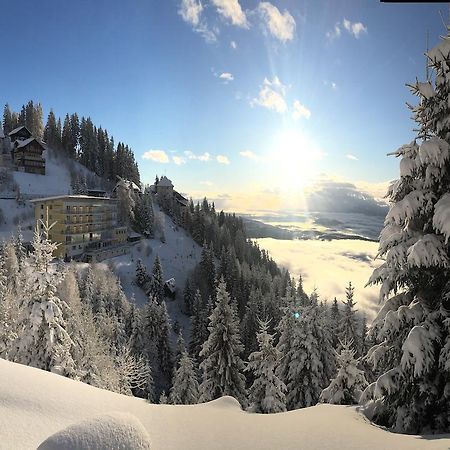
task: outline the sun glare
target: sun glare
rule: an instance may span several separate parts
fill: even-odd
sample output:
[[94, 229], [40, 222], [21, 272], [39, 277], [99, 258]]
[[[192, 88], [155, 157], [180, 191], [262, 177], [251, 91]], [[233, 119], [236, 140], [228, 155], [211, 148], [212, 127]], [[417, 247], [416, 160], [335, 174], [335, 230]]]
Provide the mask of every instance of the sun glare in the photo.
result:
[[310, 138], [300, 131], [289, 129], [281, 132], [274, 137], [273, 148], [270, 159], [273, 161], [277, 176], [281, 182], [279, 186], [288, 191], [292, 194], [297, 193], [301, 194], [306, 187], [311, 184], [319, 169], [319, 162], [322, 158], [324, 154]]

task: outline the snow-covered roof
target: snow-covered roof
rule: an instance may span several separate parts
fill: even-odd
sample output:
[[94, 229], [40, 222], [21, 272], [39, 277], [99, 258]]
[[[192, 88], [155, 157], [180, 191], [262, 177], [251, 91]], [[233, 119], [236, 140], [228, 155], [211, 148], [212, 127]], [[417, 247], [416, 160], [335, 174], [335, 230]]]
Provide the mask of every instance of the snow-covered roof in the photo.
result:
[[[23, 126], [20, 126], [14, 129], [10, 132], [7, 134], [10, 136], [16, 133], [24, 128], [26, 128], [26, 127], [22, 125]], [[29, 131], [28, 129], [27, 131]]]
[[170, 179], [169, 180], [166, 176], [162, 176], [158, 183], [157, 187], [173, 187], [173, 185]]
[[21, 148], [26, 146], [33, 141], [36, 141], [42, 148], [42, 145], [38, 140], [33, 137], [31, 137], [25, 140], [16, 140], [14, 144], [15, 148]]
[[39, 198], [30, 200], [31, 203], [36, 203], [55, 200], [64, 199], [68, 199], [81, 200], [88, 199], [98, 201], [102, 201], [106, 200], [111, 201], [117, 201], [114, 199], [112, 199], [108, 197], [99, 197], [84, 195], [61, 195], [57, 196], [53, 196], [51, 197]]

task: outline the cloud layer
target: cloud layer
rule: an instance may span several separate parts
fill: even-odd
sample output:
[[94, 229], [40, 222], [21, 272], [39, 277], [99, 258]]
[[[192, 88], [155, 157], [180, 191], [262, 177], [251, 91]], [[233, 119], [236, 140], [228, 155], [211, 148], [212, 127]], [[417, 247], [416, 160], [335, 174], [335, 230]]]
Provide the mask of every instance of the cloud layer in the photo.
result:
[[381, 262], [374, 260], [378, 247], [378, 243], [353, 240], [335, 240], [331, 241], [309, 240], [279, 240], [267, 238], [257, 240], [260, 246], [268, 251], [277, 263], [287, 268], [293, 276], [297, 277], [301, 274], [303, 278], [305, 290], [309, 293], [317, 287], [320, 298], [330, 301], [336, 296], [338, 300], [345, 300], [345, 288], [350, 280], [355, 288], [355, 300], [357, 304], [357, 309], [365, 313], [372, 319], [379, 308], [378, 300], [379, 286], [364, 287], [373, 271]]

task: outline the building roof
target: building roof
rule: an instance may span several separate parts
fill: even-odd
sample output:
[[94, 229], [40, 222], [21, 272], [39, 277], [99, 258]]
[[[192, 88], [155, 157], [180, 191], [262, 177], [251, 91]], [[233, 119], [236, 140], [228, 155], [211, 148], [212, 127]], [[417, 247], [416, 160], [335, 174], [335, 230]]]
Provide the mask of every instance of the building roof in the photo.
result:
[[157, 187], [161, 187], [159, 186], [166, 187], [173, 187], [173, 185], [170, 179], [169, 180], [166, 176], [162, 176], [157, 185]]
[[16, 149], [19, 148], [25, 147], [33, 141], [36, 141], [44, 150], [44, 148], [40, 142], [36, 139], [33, 137], [31, 137], [25, 140], [17, 140], [14, 142], [14, 146]]
[[176, 191], [174, 191], [174, 195], [177, 202], [178, 202], [184, 206], [186, 206], [189, 204], [189, 200], [183, 196], [183, 195]]
[[107, 197], [99, 197], [84, 195], [59, 195], [61, 196], [56, 196], [41, 198], [33, 199], [29, 201], [32, 203], [36, 203], [55, 200], [64, 199], [85, 200], [106, 201], [104, 200], [111, 201], [116, 201], [116, 199], [114, 199]]
[[20, 126], [14, 129], [10, 132], [9, 131], [8, 135], [11, 136], [17, 133], [23, 129], [25, 129], [29, 134], [31, 137], [31, 133], [25, 126], [21, 125], [23, 126]]

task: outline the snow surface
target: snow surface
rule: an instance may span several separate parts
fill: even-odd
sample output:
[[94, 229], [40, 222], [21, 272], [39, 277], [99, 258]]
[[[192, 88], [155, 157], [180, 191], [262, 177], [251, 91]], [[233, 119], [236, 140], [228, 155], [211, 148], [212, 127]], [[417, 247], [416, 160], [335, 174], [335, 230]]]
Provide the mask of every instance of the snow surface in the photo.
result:
[[147, 450], [151, 449], [150, 437], [141, 422], [134, 416], [128, 413], [120, 413], [116, 412], [85, 420], [70, 426], [54, 434], [44, 441], [37, 450], [89, 450], [112, 449], [120, 449]]
[[[189, 406], [153, 405], [141, 399], [125, 396], [100, 389], [47, 372], [0, 359], [0, 449], [34, 449], [51, 436], [69, 427], [65, 432], [59, 434], [57, 440], [69, 435], [74, 439], [88, 439], [87, 435], [93, 432], [93, 424], [101, 434], [114, 420], [120, 421], [120, 426], [136, 432], [141, 428], [137, 421], [141, 422], [150, 437], [151, 449], [180, 450], [224, 449], [243, 450], [305, 449], [312, 450], [340, 449], [351, 450], [399, 449], [406, 450], [442, 450], [450, 448], [450, 436], [415, 436], [394, 434], [373, 425], [353, 407], [330, 405], [320, 405], [291, 412], [268, 415], [245, 413], [233, 398], [227, 397], [205, 404]], [[113, 447], [106, 439], [98, 449], [129, 448], [125, 443]], [[124, 417], [117, 416], [117, 411], [131, 415]], [[98, 415], [107, 415], [102, 421]]]

